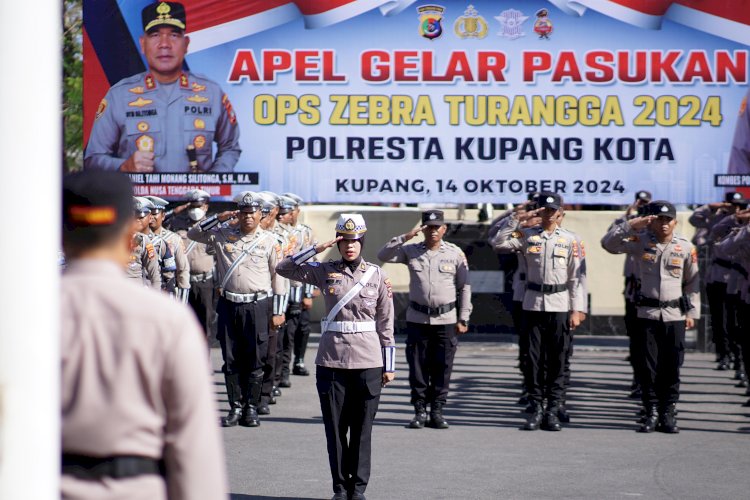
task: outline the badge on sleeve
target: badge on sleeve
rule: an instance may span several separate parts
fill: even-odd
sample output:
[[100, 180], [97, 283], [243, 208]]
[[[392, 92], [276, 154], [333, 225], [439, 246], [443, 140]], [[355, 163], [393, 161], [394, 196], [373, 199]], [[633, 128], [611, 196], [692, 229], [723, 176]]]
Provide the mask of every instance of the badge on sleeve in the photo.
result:
[[694, 264], [698, 262], [698, 257], [696, 249], [693, 247], [691, 250], [690, 254], [691, 258], [691, 262]]
[[97, 120], [102, 116], [106, 109], [108, 104], [106, 98], [103, 98], [100, 103], [97, 109], [96, 115], [95, 117]]
[[149, 261], [155, 258], [155, 251], [154, 247], [151, 243], [147, 243], [145, 247], [148, 254]]
[[384, 281], [384, 283], [387, 289], [388, 294], [388, 298], [391, 298], [393, 294], [392, 293], [392, 286], [390, 278], [386, 278]]

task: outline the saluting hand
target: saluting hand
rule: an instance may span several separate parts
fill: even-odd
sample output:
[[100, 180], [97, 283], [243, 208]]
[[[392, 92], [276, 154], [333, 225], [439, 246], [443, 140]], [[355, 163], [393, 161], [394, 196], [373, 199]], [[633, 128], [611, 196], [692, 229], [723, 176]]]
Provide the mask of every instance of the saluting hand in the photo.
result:
[[629, 221], [629, 224], [632, 230], [640, 230], [648, 226], [651, 222], [657, 218], [657, 217], [653, 215], [648, 215], [650, 216], [637, 217]]
[[239, 211], [226, 211], [218, 214], [217, 217], [220, 222], [224, 222], [230, 219], [238, 217]]
[[344, 238], [341, 236], [339, 236], [334, 239], [324, 243], [316, 245], [314, 248], [315, 248], [316, 253], [320, 253], [327, 249], [332, 247], [336, 245], [336, 244]]
[[735, 214], [736, 219], [741, 222], [746, 222], [750, 221], [750, 209], [743, 209], [745, 210], [741, 210]]
[[173, 210], [174, 214], [178, 214], [182, 212], [187, 209], [190, 205], [190, 202], [179, 205]]
[[382, 387], [384, 387], [389, 383], [393, 381], [395, 377], [395, 373], [384, 372], [382, 376]]
[[418, 233], [422, 231], [428, 226], [424, 225], [423, 225], [421, 226], [413, 229], [409, 232], [404, 235], [404, 241], [408, 241], [414, 238]]
[[120, 170], [124, 172], [131, 172], [150, 173], [154, 171], [154, 160], [155, 156], [153, 152], [145, 151], [136, 151], [121, 165]]

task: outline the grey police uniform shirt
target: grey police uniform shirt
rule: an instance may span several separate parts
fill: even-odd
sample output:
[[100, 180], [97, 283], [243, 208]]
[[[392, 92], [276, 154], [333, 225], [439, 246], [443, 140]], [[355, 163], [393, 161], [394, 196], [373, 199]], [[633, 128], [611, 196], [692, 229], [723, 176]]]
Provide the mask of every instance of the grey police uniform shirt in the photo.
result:
[[[171, 89], [164, 88], [146, 71], [124, 79], [111, 87], [99, 107], [84, 155], [84, 166], [88, 169], [119, 170], [123, 162], [138, 150], [151, 147], [155, 155], [154, 172], [190, 172], [187, 146], [194, 145], [199, 169], [212, 172], [231, 172], [240, 157], [239, 129], [234, 111], [227, 97], [215, 82], [194, 73], [183, 73]], [[215, 159], [212, 154], [214, 141], [217, 149]]]
[[728, 174], [750, 174], [750, 110], [747, 109], [750, 102], [750, 89], [748, 89], [740, 108], [739, 115], [735, 129], [730, 155], [728, 169]]
[[[562, 312], [575, 311], [577, 307], [581, 307], [581, 300], [578, 296], [581, 292], [579, 281], [580, 277], [580, 252], [575, 234], [559, 226], [549, 233], [545, 232], [541, 227], [527, 228], [519, 228], [517, 216], [512, 214], [512, 222], [498, 232], [492, 242], [494, 250], [500, 253], [519, 252], [526, 261], [527, 271], [527, 287], [524, 295], [523, 309], [529, 311]], [[564, 285], [565, 289], [555, 293], [545, 293], [527, 288], [530, 283], [541, 285]]]
[[702, 205], [694, 210], [687, 221], [697, 229], [692, 241], [695, 245], [700, 246], [707, 244], [710, 231], [714, 224], [720, 220], [724, 215], [719, 214], [708, 205]]
[[677, 307], [665, 307], [637, 306], [638, 318], [666, 321], [679, 321], [689, 318], [696, 319], [700, 317], [700, 283], [696, 248], [686, 238], [676, 235], [668, 242], [660, 244], [652, 233], [639, 234], [631, 229], [630, 225], [627, 221], [613, 227], [602, 240], [602, 246], [611, 253], [626, 253], [635, 255], [639, 261], [640, 294], [644, 297], [665, 302], [675, 300], [686, 294], [692, 305], [691, 309], [685, 314]]
[[175, 231], [182, 238], [185, 249], [185, 254], [189, 264], [190, 274], [197, 281], [205, 281], [208, 275], [212, 277], [215, 265], [215, 261], [213, 253], [213, 249], [209, 250], [209, 248], [206, 244], [191, 240], [187, 236], [187, 230], [182, 229]]
[[439, 315], [430, 315], [416, 310], [410, 306], [406, 313], [406, 320], [413, 323], [437, 325], [454, 324], [459, 320], [468, 322], [472, 311], [471, 294], [468, 265], [463, 251], [454, 244], [442, 241], [436, 251], [428, 250], [424, 243], [405, 244], [405, 234], [391, 239], [376, 255], [382, 262], [406, 264], [410, 274], [409, 299], [418, 304], [434, 308], [456, 302], [454, 309]]
[[146, 286], [161, 289], [161, 274], [155, 249], [149, 241], [148, 236], [142, 233], [134, 233], [132, 240], [132, 249], [129, 261], [126, 270], [126, 276]]
[[738, 278], [734, 283], [732, 290], [728, 287], [727, 292], [733, 294], [739, 294], [744, 303], [750, 303], [750, 226], [746, 224], [740, 227], [736, 227], [721, 241], [715, 246], [722, 251], [736, 256], [736, 264], [741, 267], [744, 272], [738, 272]]
[[168, 245], [169, 249], [174, 257], [176, 267], [176, 271], [162, 271], [162, 281], [165, 282], [172, 278], [176, 278], [176, 286], [183, 289], [190, 289], [190, 269], [183, 245], [182, 238], [177, 234], [162, 227], [159, 231], [150, 233], [152, 244]]
[[243, 235], [239, 228], [219, 224], [205, 231], [201, 229], [200, 225], [196, 224], [188, 232], [188, 237], [193, 240], [211, 245], [215, 250], [217, 275], [214, 280], [217, 286], [222, 282], [230, 267], [246, 250], [251, 251], [232, 272], [224, 287], [224, 291], [240, 294], [247, 294], [263, 292], [272, 293], [276, 295], [285, 295], [286, 289], [283, 277], [276, 273], [276, 265], [282, 258], [281, 249], [272, 233], [258, 228], [251, 234]]
[[292, 257], [285, 257], [277, 267], [278, 273], [292, 280], [314, 285], [320, 288], [327, 312], [331, 310], [363, 276], [369, 267], [375, 267], [376, 270], [361, 290], [337, 314], [333, 321], [375, 322], [375, 331], [347, 333], [324, 331], [320, 339], [315, 365], [333, 368], [356, 369], [384, 367], [382, 347], [395, 345], [393, 331], [394, 314], [391, 284], [383, 270], [374, 264], [368, 263], [363, 260], [355, 270], [351, 271], [341, 260], [325, 262], [308, 261], [296, 264]]

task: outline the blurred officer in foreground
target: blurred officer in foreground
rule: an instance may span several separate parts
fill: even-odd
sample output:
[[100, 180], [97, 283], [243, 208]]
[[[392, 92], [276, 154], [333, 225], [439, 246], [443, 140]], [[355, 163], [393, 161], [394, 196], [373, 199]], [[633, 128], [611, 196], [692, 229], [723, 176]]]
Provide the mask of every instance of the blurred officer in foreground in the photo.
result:
[[[259, 227], [261, 215], [260, 204], [252, 192], [246, 191], [236, 197], [238, 211], [226, 211], [211, 217], [193, 226], [188, 232], [188, 238], [212, 246], [216, 252], [219, 296], [218, 309], [218, 337], [221, 345], [224, 362], [223, 368], [230, 407], [229, 414], [221, 419], [224, 427], [240, 425], [248, 427], [260, 426], [257, 410], [260, 401], [263, 371], [268, 349], [269, 328], [277, 328], [284, 324], [285, 290], [282, 278], [276, 274], [276, 265], [281, 258], [281, 249], [272, 234]], [[238, 217], [239, 223], [232, 227], [221, 223], [229, 221]]]
[[135, 218], [131, 243], [131, 252], [127, 270], [128, 277], [144, 285], [161, 290], [161, 274], [156, 252], [147, 235], [151, 218], [151, 211], [153, 204], [145, 198], [137, 197], [132, 198], [133, 202]]
[[[497, 252], [518, 252], [526, 259], [527, 279], [523, 305], [526, 329], [529, 342], [528, 368], [526, 372], [526, 383], [531, 406], [528, 419], [522, 429], [532, 431], [541, 428], [551, 431], [562, 430], [558, 415], [565, 396], [565, 361], [568, 354], [570, 337], [568, 329], [573, 330], [580, 324], [582, 316], [578, 309], [580, 302], [577, 295], [580, 291], [579, 283], [580, 263], [578, 236], [558, 225], [562, 208], [562, 199], [557, 193], [541, 192], [538, 199], [539, 208], [531, 213], [533, 217], [520, 223], [517, 214], [510, 215], [514, 222], [497, 233], [493, 241], [493, 246]], [[548, 404], [544, 409], [543, 402], [546, 398]]]
[[[184, 5], [177, 2], [155, 2], [144, 7], [141, 16], [144, 34], [140, 37], [140, 47], [148, 66], [148, 71], [121, 80], [109, 90], [99, 106], [84, 156], [84, 168], [89, 169], [119, 170], [129, 172], [231, 172], [240, 157], [238, 124], [232, 105], [217, 83], [197, 74], [182, 70], [190, 39], [185, 34], [187, 23]], [[212, 152], [215, 142], [217, 150], [215, 159]]]
[[[285, 258], [278, 266], [278, 273], [288, 278], [317, 286], [323, 291], [327, 313], [321, 324], [322, 334], [315, 363], [317, 367], [316, 381], [326, 433], [328, 452], [335, 500], [362, 500], [370, 477], [371, 441], [372, 424], [377, 411], [382, 387], [392, 381], [395, 375], [395, 349], [393, 333], [393, 305], [391, 284], [381, 268], [362, 259], [361, 253], [367, 228], [361, 214], [341, 214], [336, 225], [336, 238], [324, 244], [309, 247], [293, 256]], [[313, 256], [335, 245], [343, 258], [325, 263], [309, 262]]]
[[62, 393], [62, 499], [143, 499], [198, 500], [227, 498], [227, 486], [222, 443], [215, 421], [216, 412], [203, 336], [197, 323], [184, 307], [155, 291], [147, 290], [127, 279], [123, 273], [129, 261], [133, 222], [132, 187], [127, 177], [116, 173], [88, 172], [69, 176], [63, 180], [63, 245], [69, 263], [62, 279], [61, 311]]
[[[469, 317], [472, 310], [471, 295], [466, 257], [460, 247], [442, 240], [447, 228], [444, 222], [443, 212], [439, 210], [429, 210], [422, 213], [422, 225], [405, 234], [392, 238], [378, 253], [378, 257], [382, 262], [407, 264], [410, 275], [409, 307], [406, 313], [408, 336], [406, 354], [409, 367], [409, 381], [411, 389], [411, 401], [415, 410], [415, 416], [409, 424], [410, 428], [423, 428], [426, 424], [438, 429], [446, 429], [450, 426], [443, 416], [443, 408], [447, 401], [451, 374], [458, 343], [457, 335], [467, 333]], [[425, 237], [423, 243], [404, 245], [421, 231]], [[430, 404], [430, 418], [428, 423], [426, 404]]]
[[174, 209], [175, 216], [170, 219], [170, 229], [176, 232], [182, 239], [190, 271], [190, 292], [188, 298], [188, 303], [194, 311], [210, 342], [216, 338], [217, 319], [216, 314], [216, 308], [218, 297], [215, 288], [214, 272], [215, 262], [213, 249], [205, 244], [190, 240], [187, 236], [187, 231], [193, 226], [206, 219], [209, 207], [210, 195], [207, 191], [196, 189], [186, 193], [187, 203], [179, 206]]
[[[601, 241], [602, 247], [610, 253], [626, 253], [634, 255], [639, 262], [638, 270], [640, 286], [636, 299], [637, 313], [642, 334], [638, 338], [645, 361], [641, 378], [643, 403], [646, 415], [638, 431], [649, 433], [657, 430], [667, 433], [679, 433], [675, 413], [680, 391], [680, 370], [684, 357], [685, 330], [693, 327], [700, 314], [700, 301], [697, 253], [690, 241], [673, 233], [677, 223], [675, 206], [665, 201], [653, 201], [647, 206], [646, 215], [625, 221], [611, 228]], [[643, 229], [648, 229], [645, 234], [639, 232]]]
[[[162, 279], [162, 289], [182, 302], [186, 304], [190, 287], [190, 268], [180, 236], [173, 232], [163, 227], [166, 207], [169, 203], [161, 198], [154, 196], [147, 196], [154, 206], [150, 224], [150, 241], [160, 255], [159, 248], [163, 248], [164, 257], [161, 263]], [[167, 258], [170, 253], [171, 257]]]

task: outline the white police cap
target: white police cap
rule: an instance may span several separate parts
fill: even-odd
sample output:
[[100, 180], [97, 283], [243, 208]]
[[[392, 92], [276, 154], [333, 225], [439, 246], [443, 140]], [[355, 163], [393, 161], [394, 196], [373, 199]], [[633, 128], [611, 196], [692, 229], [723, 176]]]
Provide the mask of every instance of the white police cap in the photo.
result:
[[336, 226], [336, 234], [344, 237], [344, 239], [359, 239], [363, 237], [367, 230], [366, 224], [364, 218], [359, 214], [344, 213], [339, 216]]

